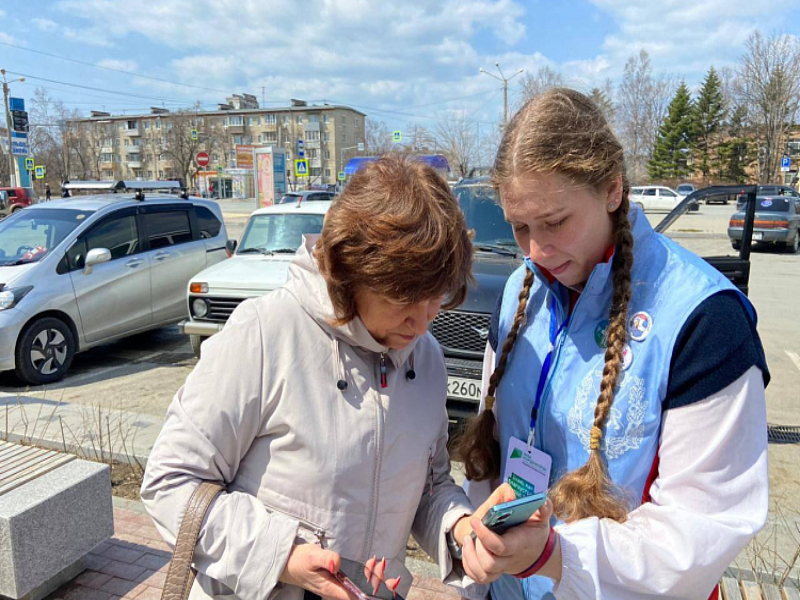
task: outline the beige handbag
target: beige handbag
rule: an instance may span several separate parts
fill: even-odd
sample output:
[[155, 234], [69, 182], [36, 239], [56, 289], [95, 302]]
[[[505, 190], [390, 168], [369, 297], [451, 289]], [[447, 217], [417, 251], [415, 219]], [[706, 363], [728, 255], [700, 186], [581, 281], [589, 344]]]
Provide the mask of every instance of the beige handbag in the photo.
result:
[[207, 511], [211, 503], [225, 488], [217, 483], [209, 482], [203, 482], [193, 493], [191, 497], [181, 523], [174, 550], [161, 596], [162, 600], [187, 600], [197, 572], [191, 566], [199, 532]]

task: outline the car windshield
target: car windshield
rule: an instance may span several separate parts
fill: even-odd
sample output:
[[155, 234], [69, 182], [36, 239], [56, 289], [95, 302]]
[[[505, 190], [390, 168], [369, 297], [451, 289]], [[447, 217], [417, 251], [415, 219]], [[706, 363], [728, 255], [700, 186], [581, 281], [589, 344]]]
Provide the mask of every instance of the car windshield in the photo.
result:
[[686, 194], [687, 195], [693, 191], [693, 187], [689, 185], [681, 185], [676, 188], [677, 192], [681, 194]]
[[322, 230], [324, 215], [320, 214], [263, 214], [251, 217], [242, 238], [237, 254], [259, 253], [266, 254], [277, 252], [294, 252], [301, 244], [303, 234], [319, 234]]
[[467, 227], [475, 232], [473, 243], [477, 246], [498, 246], [513, 250], [517, 249], [511, 226], [505, 219], [494, 188], [489, 185], [470, 185], [468, 186], [457, 186], [454, 190], [461, 209], [465, 216]]
[[66, 236], [82, 223], [93, 212], [68, 209], [42, 209], [34, 210], [26, 209], [0, 222], [0, 266], [11, 266], [31, 263], [39, 261], [62, 242]]
[[282, 204], [295, 203], [302, 200], [302, 194], [286, 193], [280, 200], [277, 204]]
[[785, 198], [779, 198], [758, 198], [756, 205], [756, 210], [759, 212], [788, 212], [791, 206], [791, 201]]

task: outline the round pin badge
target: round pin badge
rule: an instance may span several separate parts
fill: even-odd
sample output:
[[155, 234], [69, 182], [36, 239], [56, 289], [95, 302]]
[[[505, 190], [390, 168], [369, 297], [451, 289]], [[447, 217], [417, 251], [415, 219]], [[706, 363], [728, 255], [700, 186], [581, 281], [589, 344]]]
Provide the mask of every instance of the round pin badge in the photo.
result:
[[768, 208], [772, 206], [773, 202], [771, 199], [766, 199], [761, 202], [761, 206], [765, 208]]
[[603, 348], [607, 348], [607, 336], [606, 332], [609, 324], [609, 320], [602, 320], [596, 327], [594, 331], [594, 339], [598, 347]]
[[630, 367], [633, 361], [633, 353], [631, 348], [629, 345], [625, 345], [622, 356], [622, 370], [625, 371]]
[[629, 327], [631, 339], [638, 342], [644, 341], [647, 337], [652, 329], [653, 321], [652, 317], [646, 312], [636, 312], [629, 320]]

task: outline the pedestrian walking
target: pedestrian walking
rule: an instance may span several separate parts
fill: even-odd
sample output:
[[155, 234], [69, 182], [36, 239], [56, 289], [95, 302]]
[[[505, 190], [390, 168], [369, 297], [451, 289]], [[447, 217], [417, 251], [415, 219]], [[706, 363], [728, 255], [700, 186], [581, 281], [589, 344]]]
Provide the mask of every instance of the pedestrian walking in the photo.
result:
[[50, 201], [51, 199], [51, 189], [49, 184], [45, 184], [45, 197], [46, 201]]

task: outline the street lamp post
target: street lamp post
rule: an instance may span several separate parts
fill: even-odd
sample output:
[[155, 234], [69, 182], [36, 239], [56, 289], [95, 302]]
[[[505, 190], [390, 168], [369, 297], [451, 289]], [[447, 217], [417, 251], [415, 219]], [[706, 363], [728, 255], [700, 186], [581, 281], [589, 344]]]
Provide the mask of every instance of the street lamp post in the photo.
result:
[[9, 83], [24, 82], [25, 78], [21, 77], [10, 82], [6, 81], [6, 73], [5, 69], [0, 69], [0, 74], [2, 74], [3, 82], [4, 106], [5, 111], [8, 145], [8, 151], [9, 173], [11, 187], [17, 187], [19, 180], [18, 166], [14, 158], [12, 147], [12, 126], [8, 100], [9, 88]]
[[508, 81], [509, 81], [524, 71], [522, 68], [507, 79], [500, 68], [499, 63], [494, 63], [500, 73], [500, 78], [487, 71], [482, 68], [479, 69], [479, 72], [490, 76], [503, 83], [504, 97], [504, 118], [503, 125], [506, 126], [508, 121], [508, 99], [507, 95], [508, 87]]

